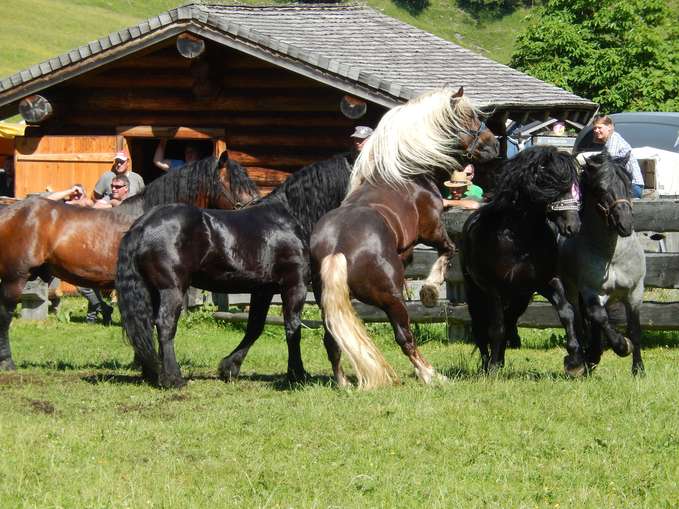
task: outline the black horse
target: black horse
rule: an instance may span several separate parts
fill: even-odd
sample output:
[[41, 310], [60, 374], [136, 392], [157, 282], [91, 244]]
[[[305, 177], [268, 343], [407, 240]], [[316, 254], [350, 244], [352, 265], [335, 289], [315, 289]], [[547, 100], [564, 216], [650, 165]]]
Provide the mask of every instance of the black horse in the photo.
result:
[[[340, 205], [346, 193], [351, 169], [346, 157], [339, 156], [309, 166], [295, 173], [271, 194], [252, 206], [236, 211], [201, 210], [193, 206], [179, 205], [157, 207], [136, 222], [122, 240], [119, 255], [117, 279], [118, 300], [124, 327], [134, 349], [146, 380], [164, 387], [181, 387], [184, 383], [174, 352], [174, 339], [184, 293], [191, 286], [217, 292], [251, 292], [251, 307], [245, 337], [235, 350], [220, 363], [220, 375], [227, 380], [236, 377], [250, 347], [261, 334], [273, 295], [281, 293], [289, 355], [288, 376], [292, 381], [306, 378], [300, 351], [301, 313], [310, 279], [309, 268], [309, 239], [314, 225], [321, 216]], [[157, 330], [160, 358], [156, 352], [153, 330], [154, 323]]]
[[552, 147], [537, 146], [527, 149], [505, 163], [501, 171], [493, 200], [470, 215], [463, 228], [461, 251], [461, 262], [474, 338], [480, 352], [484, 370], [494, 370], [504, 365], [505, 349], [507, 345], [517, 347], [521, 344], [516, 325], [519, 317], [525, 311], [535, 291], [548, 299], [556, 309], [568, 336], [567, 349], [569, 354], [564, 360], [565, 370], [569, 372], [583, 368], [583, 354], [574, 330], [574, 310], [566, 299], [562, 282], [557, 276], [557, 238], [553, 224], [560, 234], [569, 237], [574, 235], [580, 230], [579, 205], [579, 192], [576, 163], [573, 157]]

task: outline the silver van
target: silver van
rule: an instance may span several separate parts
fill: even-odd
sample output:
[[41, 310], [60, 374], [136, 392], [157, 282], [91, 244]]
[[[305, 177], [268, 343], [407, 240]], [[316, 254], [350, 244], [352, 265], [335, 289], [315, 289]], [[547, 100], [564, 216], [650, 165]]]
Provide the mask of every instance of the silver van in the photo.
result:
[[[615, 124], [615, 130], [634, 148], [647, 146], [679, 153], [679, 112], [623, 112], [609, 115]], [[573, 152], [577, 153], [592, 150], [600, 150], [602, 145], [594, 145], [592, 137], [592, 125], [583, 128], [576, 139]]]

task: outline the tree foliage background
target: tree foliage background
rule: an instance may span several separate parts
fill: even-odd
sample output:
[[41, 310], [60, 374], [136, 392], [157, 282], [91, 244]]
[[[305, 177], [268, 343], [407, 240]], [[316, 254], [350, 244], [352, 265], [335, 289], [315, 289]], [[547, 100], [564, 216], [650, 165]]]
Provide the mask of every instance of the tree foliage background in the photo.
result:
[[679, 29], [664, 0], [546, 0], [543, 5], [532, 11], [528, 17], [526, 29], [518, 35], [510, 66], [599, 103], [603, 112], [609, 113], [626, 110], [679, 111]]

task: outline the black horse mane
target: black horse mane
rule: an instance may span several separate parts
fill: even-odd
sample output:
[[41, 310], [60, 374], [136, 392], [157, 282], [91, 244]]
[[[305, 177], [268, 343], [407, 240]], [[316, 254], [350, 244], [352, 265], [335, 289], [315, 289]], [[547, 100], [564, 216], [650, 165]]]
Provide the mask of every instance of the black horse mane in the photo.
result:
[[257, 188], [249, 178], [244, 168], [236, 162], [230, 159], [226, 161], [230, 176], [230, 193], [225, 188], [220, 180], [220, 169], [224, 163], [225, 157], [218, 159], [212, 156], [207, 158], [186, 164], [178, 170], [171, 171], [150, 183], [141, 194], [143, 198], [143, 207], [146, 212], [155, 205], [173, 203], [192, 203], [200, 192], [208, 196], [208, 201], [213, 202], [223, 194], [230, 194], [229, 198], [234, 204], [239, 202], [239, 194], [242, 190], [253, 196], [258, 196]]
[[537, 206], [542, 207], [556, 200], [571, 189], [572, 184], [577, 181], [577, 170], [575, 159], [569, 154], [560, 151], [554, 147], [546, 146], [534, 146], [526, 149], [504, 163], [496, 185], [494, 196], [489, 203], [479, 209], [480, 214], [485, 215], [496, 213], [505, 213], [510, 210], [518, 212], [530, 210]]
[[345, 155], [337, 155], [328, 159], [313, 163], [295, 172], [280, 186], [259, 203], [277, 201], [284, 204], [303, 229], [306, 235], [310, 235], [317, 221], [325, 214], [340, 205], [347, 192], [351, 168], [347, 162]]
[[587, 167], [583, 173], [582, 181], [584, 191], [590, 191], [596, 195], [600, 195], [611, 188], [616, 177], [624, 186], [626, 195], [629, 195], [631, 191], [631, 180], [625, 169], [628, 157], [613, 157], [605, 150], [600, 153], [595, 154], [588, 158], [586, 165]]

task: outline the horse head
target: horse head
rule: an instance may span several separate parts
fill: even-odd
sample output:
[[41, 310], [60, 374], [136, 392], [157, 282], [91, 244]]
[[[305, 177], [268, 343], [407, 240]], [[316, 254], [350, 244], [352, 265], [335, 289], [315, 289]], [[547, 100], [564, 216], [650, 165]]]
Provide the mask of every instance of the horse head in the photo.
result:
[[580, 194], [578, 182], [577, 168], [573, 157], [550, 146], [535, 146], [526, 149], [504, 163], [496, 189], [496, 197], [490, 202], [494, 209], [505, 211], [510, 210], [541, 220], [546, 219], [555, 224], [560, 234], [569, 237], [578, 233], [581, 225], [579, 212], [580, 206]]
[[633, 232], [633, 221], [631, 185], [631, 180], [625, 169], [630, 155], [623, 157], [611, 157], [605, 149], [600, 153], [589, 157], [586, 161], [583, 174], [583, 180], [587, 190], [596, 200], [596, 209], [609, 228], [615, 231], [622, 237], [629, 237]]
[[494, 134], [479, 117], [477, 110], [464, 98], [464, 91], [462, 86], [451, 98], [454, 110], [459, 112], [461, 120], [458, 130], [458, 137], [466, 158], [471, 162], [486, 162], [497, 158], [499, 154], [499, 143]]
[[227, 150], [221, 154], [217, 164], [218, 168], [217, 177], [221, 191], [215, 195], [211, 201], [210, 208], [231, 209], [235, 209], [243, 207], [252, 201], [260, 197], [259, 191], [255, 185], [250, 179], [245, 170], [240, 164], [233, 160], [229, 159]]

